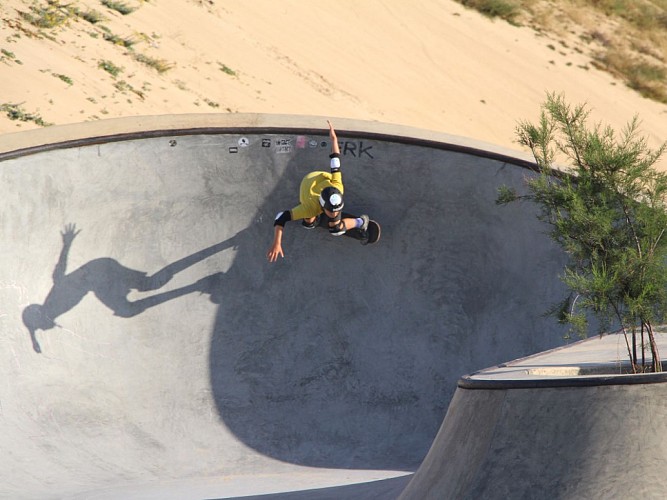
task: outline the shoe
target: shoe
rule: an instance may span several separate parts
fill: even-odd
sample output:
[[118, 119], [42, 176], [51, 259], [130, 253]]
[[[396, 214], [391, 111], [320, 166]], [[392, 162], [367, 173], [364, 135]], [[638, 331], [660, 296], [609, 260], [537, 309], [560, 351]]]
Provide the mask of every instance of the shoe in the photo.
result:
[[360, 231], [365, 233], [367, 231], [369, 222], [370, 220], [369, 216], [364, 214], [359, 217], [360, 218], [363, 220], [363, 224], [362, 225], [359, 229]]
[[361, 236], [361, 237], [360, 241], [362, 245], [366, 245], [368, 244], [369, 236], [367, 229], [368, 229], [369, 221], [370, 219], [368, 215], [362, 215], [358, 218], [360, 218], [364, 221], [362, 225], [358, 230]]
[[305, 219], [303, 220], [302, 221], [302, 226], [306, 229], [314, 229], [319, 223], [319, 216], [315, 218], [315, 220], [311, 223], [306, 223]]

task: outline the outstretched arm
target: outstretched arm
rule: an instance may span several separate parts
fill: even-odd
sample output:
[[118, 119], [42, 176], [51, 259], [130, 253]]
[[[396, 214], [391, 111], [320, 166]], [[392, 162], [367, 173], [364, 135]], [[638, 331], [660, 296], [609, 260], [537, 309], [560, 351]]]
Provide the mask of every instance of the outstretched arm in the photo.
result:
[[53, 275], [53, 281], [56, 283], [65, 276], [67, 262], [67, 258], [69, 251], [74, 239], [79, 233], [76, 229], [75, 224], [68, 224], [61, 233], [63, 241], [63, 245], [58, 262], [55, 267]]
[[292, 219], [291, 211], [288, 210], [278, 213], [274, 222], [274, 237], [273, 242], [267, 254], [268, 262], [275, 262], [279, 256], [284, 257], [281, 243], [285, 224]]
[[272, 245], [267, 253], [267, 257], [270, 262], [276, 262], [279, 256], [284, 258], [284, 255], [281, 242], [284, 229], [283, 226], [275, 225], [274, 228], [274, 239]]

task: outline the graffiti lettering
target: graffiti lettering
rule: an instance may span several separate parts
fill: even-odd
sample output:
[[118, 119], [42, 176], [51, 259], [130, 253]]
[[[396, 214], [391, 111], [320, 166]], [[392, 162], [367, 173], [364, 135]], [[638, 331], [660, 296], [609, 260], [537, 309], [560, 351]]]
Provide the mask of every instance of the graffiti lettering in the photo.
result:
[[356, 158], [361, 158], [364, 154], [369, 158], [374, 159], [374, 157], [370, 151], [374, 146], [364, 146], [363, 141], [355, 142], [345, 141], [342, 146], [341, 151], [344, 156], [348, 154]]

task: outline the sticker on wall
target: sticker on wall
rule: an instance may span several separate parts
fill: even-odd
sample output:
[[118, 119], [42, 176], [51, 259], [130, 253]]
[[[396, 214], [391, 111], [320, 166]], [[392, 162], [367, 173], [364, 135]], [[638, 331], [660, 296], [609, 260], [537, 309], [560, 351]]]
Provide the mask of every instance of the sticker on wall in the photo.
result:
[[265, 139], [262, 139], [262, 147], [266, 148], [271, 147], [271, 139], [267, 138], [263, 138]]
[[276, 152], [279, 153], [290, 153], [292, 150], [292, 139], [278, 139], [276, 142]]
[[318, 147], [318, 141], [313, 139], [311, 139], [308, 144], [309, 148], [313, 149]]
[[306, 145], [306, 137], [304, 136], [297, 136], [296, 141], [296, 147], [299, 149], [304, 149]]
[[229, 148], [229, 153], [235, 154], [233, 153], [238, 153], [238, 147], [234, 146], [230, 147]]
[[249, 139], [245, 137], [241, 137], [238, 141], [238, 145], [243, 148], [248, 147], [250, 144]]

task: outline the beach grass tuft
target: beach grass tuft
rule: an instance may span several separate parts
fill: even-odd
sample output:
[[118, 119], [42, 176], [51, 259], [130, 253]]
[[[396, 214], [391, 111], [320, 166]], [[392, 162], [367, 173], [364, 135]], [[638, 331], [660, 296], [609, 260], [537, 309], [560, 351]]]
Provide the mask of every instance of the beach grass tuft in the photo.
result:
[[102, 69], [114, 77], [116, 77], [123, 71], [122, 68], [116, 65], [112, 62], [107, 60], [101, 60], [98, 64], [98, 68]]
[[174, 64], [162, 59], [155, 58], [148, 56], [144, 54], [136, 53], [132, 53], [135, 60], [145, 65], [154, 69], [159, 73], [162, 74], [168, 71], [174, 67]]
[[115, 0], [101, 0], [102, 5], [103, 5], [111, 10], [115, 11], [123, 15], [128, 15], [137, 10], [136, 7], [133, 7], [124, 2]]
[[20, 104], [2, 103], [4, 104], [0, 104], [0, 112], [5, 114], [11, 120], [25, 122], [33, 122], [36, 124], [44, 127], [53, 125], [45, 121], [42, 118], [38, 113], [30, 113], [25, 111]]

